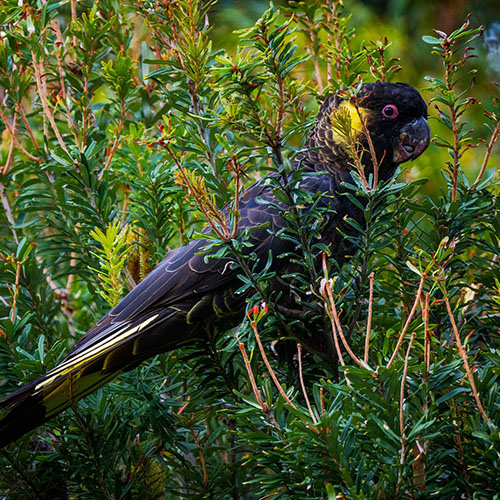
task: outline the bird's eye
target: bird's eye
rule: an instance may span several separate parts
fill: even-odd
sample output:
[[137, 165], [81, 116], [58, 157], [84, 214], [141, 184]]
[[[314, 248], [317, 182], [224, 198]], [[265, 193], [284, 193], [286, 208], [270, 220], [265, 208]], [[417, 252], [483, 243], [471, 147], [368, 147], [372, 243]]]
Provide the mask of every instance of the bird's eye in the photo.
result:
[[393, 119], [397, 117], [399, 112], [397, 107], [393, 104], [391, 104], [385, 106], [382, 111], [383, 116], [387, 118]]

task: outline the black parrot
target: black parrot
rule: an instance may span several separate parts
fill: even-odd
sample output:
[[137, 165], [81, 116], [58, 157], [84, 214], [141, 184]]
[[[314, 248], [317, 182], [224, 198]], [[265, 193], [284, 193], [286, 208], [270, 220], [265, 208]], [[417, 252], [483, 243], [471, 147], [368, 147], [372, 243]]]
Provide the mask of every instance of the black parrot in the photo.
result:
[[[115, 307], [83, 336], [67, 357], [51, 371], [19, 389], [0, 401], [0, 410], [8, 411], [0, 423], [0, 447], [10, 443], [69, 407], [72, 401], [85, 397], [123, 372], [130, 370], [152, 356], [172, 349], [206, 335], [206, 325], [230, 327], [242, 320], [246, 295], [235, 293], [243, 285], [238, 276], [242, 271], [227, 259], [205, 258], [202, 251], [208, 241], [196, 240], [185, 246], [171, 251], [159, 265]], [[342, 105], [351, 115], [351, 127], [366, 151], [368, 147], [358, 112], [349, 101], [336, 96], [327, 99], [320, 108], [315, 125], [307, 138], [306, 148], [297, 161], [304, 170], [300, 188], [316, 196], [316, 204], [330, 207], [321, 234], [322, 241], [330, 246], [333, 256], [340, 264], [351, 249], [341, 233], [349, 230], [343, 222], [346, 215], [362, 221], [362, 212], [344, 196], [336, 196], [345, 189], [345, 183], [351, 183], [351, 163], [331, 122], [331, 113]], [[378, 82], [362, 85], [357, 97], [360, 113], [370, 134], [379, 164], [379, 179], [386, 180], [393, 176], [397, 165], [420, 155], [428, 145], [430, 133], [426, 120], [427, 108], [419, 93], [409, 84]], [[250, 251], [265, 263], [270, 251], [273, 256], [272, 269], [277, 276], [290, 273], [290, 262], [276, 257], [293, 250], [291, 242], [276, 235], [286, 224], [275, 204], [288, 208], [274, 198], [273, 190], [264, 179], [249, 187], [241, 197], [239, 230], [257, 228], [249, 232]], [[362, 159], [367, 174], [374, 170], [371, 155], [364, 152]], [[289, 307], [292, 300], [285, 292], [284, 305]]]

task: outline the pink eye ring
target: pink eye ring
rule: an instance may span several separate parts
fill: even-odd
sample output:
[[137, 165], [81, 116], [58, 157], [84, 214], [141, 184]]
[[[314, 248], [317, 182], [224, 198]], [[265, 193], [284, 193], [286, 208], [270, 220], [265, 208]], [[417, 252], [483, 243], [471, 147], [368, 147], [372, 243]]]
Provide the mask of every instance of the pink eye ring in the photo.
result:
[[399, 112], [397, 107], [393, 104], [391, 104], [385, 106], [382, 111], [383, 116], [387, 118], [393, 119], [397, 117]]

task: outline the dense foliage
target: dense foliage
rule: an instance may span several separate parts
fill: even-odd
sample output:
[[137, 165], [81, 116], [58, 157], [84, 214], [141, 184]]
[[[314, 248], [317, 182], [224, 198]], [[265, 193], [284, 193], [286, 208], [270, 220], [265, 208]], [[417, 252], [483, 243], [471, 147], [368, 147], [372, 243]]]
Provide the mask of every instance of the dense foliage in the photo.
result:
[[[252, 255], [243, 258], [244, 236], [239, 241], [237, 201], [244, 188], [268, 172], [302, 174], [293, 163], [315, 115], [319, 101], [341, 88], [353, 91], [361, 81], [398, 79], [399, 62], [386, 55], [390, 41], [359, 42], [340, 0], [293, 2], [279, 12], [272, 5], [252, 27], [239, 32], [239, 48], [213, 49], [211, 23], [217, 4], [195, 0], [155, 0], [79, 2], [5, 0], [0, 7], [0, 198], [0, 393], [4, 395], [52, 368], [81, 336], [170, 250], [195, 238], [204, 226], [212, 227], [213, 246], [221, 256], [231, 252], [241, 268], [242, 287], [256, 291], [241, 325], [191, 348], [165, 354], [110, 383], [37, 431], [0, 452], [0, 491], [8, 499], [273, 498], [497, 498], [500, 485], [499, 317], [500, 313], [500, 234], [496, 140], [499, 130], [497, 97], [479, 103], [474, 96], [474, 41], [483, 31], [467, 23], [450, 34], [428, 31], [423, 40], [443, 69], [429, 79], [434, 146], [425, 153], [425, 165], [433, 165], [435, 178], [422, 179], [415, 167], [386, 184], [357, 174], [351, 193], [365, 198], [366, 230], [347, 220], [358, 232], [356, 253], [341, 270], [315, 238], [321, 227], [321, 211], [302, 211], [309, 198], [292, 182], [285, 190], [276, 185], [276, 196], [294, 202], [296, 209], [285, 215], [291, 228], [282, 236], [296, 241], [297, 254], [284, 256], [305, 265], [295, 291], [305, 305], [301, 311], [280, 311], [269, 288], [269, 264], [257, 273]], [[314, 347], [320, 338], [339, 359], [328, 363]], [[425, 183], [442, 186], [437, 196], [422, 195]], [[320, 318], [314, 331], [308, 331], [303, 316]], [[232, 206], [225, 219], [219, 209]], [[463, 170], [464, 160], [475, 172]], [[470, 120], [481, 127], [470, 131]]]

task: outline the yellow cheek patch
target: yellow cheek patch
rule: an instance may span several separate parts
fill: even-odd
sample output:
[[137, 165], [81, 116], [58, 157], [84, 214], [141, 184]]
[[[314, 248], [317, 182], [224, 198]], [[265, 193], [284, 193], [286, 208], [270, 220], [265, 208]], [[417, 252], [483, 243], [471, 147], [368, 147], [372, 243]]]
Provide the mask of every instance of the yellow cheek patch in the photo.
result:
[[365, 111], [362, 107], [357, 109], [354, 105], [349, 102], [344, 102], [330, 114], [330, 119], [332, 126], [333, 137], [334, 141], [340, 144], [345, 143], [350, 143], [357, 138], [357, 136], [363, 133], [363, 128], [361, 120], [364, 119]]

